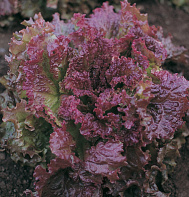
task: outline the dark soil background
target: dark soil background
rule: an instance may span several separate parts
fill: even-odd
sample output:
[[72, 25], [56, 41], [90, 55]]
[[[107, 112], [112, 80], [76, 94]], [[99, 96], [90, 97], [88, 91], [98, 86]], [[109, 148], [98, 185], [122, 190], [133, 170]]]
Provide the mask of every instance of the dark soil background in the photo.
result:
[[[162, 26], [166, 37], [170, 32], [173, 37], [173, 43], [177, 45], [181, 45], [185, 47], [189, 50], [189, 14], [178, 8], [167, 4], [166, 1], [164, 4], [160, 4], [159, 1], [149, 0], [138, 1], [137, 7], [144, 13], [148, 13], [148, 18], [150, 25]], [[27, 189], [33, 190], [33, 183], [34, 181], [32, 177], [33, 169], [25, 166], [24, 167], [19, 163], [14, 163], [10, 158], [9, 153], [2, 149], [0, 149], [0, 197], [15, 197], [30, 196], [23, 192]], [[180, 150], [181, 157], [177, 159], [177, 166], [174, 171], [170, 176], [164, 187], [164, 191], [170, 193], [170, 197], [189, 197], [189, 138], [188, 138], [185, 145]], [[8, 69], [6, 61], [4, 59], [5, 54], [8, 54], [8, 45], [13, 32], [20, 30], [23, 27], [19, 25], [20, 20], [21, 22], [20, 16], [16, 16], [19, 22], [12, 25], [8, 27], [0, 28], [0, 76], [5, 75]], [[184, 65], [170, 62], [170, 63], [166, 65], [166, 69], [170, 70], [172, 72], [177, 72], [185, 76], [189, 81], [189, 63]], [[3, 87], [0, 85], [0, 92], [3, 92]]]

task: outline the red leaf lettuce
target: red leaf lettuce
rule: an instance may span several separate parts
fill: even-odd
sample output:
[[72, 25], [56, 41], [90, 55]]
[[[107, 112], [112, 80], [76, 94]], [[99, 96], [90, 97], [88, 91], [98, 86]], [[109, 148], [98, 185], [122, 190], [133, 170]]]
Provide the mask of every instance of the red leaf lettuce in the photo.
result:
[[[148, 26], [147, 15], [141, 14], [137, 8], [124, 1], [121, 10], [117, 13], [113, 12], [113, 7], [104, 2], [102, 8], [97, 8], [89, 18], [85, 18], [85, 15], [75, 14], [67, 24], [60, 20], [58, 14], [55, 14], [52, 22], [45, 22], [41, 14], [35, 15], [34, 20], [24, 21], [25, 29], [15, 33], [10, 44], [10, 55], [7, 59], [10, 69], [6, 77], [1, 78], [1, 82], [7, 87], [14, 101], [10, 109], [5, 109], [7, 104], [2, 104], [3, 112], [3, 121], [4, 135], [2, 139], [4, 145], [11, 150], [12, 155], [19, 154], [18, 160], [26, 161], [25, 155], [29, 154], [29, 161], [36, 157], [32, 165], [48, 163], [48, 171], [41, 166], [37, 166], [34, 173], [37, 196], [104, 196], [108, 194], [112, 196], [125, 196], [130, 188], [134, 187], [140, 196], [158, 195], [167, 196], [156, 183], [156, 177], [159, 172], [166, 181], [171, 158], [166, 158], [166, 154], [171, 153], [171, 146], [178, 150], [178, 143], [171, 144], [175, 134], [184, 124], [183, 118], [189, 107], [188, 100], [189, 82], [176, 74], [172, 75], [168, 71], [162, 70], [161, 66], [167, 57], [168, 43], [160, 35], [159, 28]], [[169, 59], [175, 54], [168, 51]]]

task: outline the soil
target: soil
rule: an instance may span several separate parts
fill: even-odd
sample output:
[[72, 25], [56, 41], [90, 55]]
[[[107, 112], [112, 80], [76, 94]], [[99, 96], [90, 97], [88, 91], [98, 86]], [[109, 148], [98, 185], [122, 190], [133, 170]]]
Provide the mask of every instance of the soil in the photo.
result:
[[26, 189], [30, 188], [33, 189], [33, 178], [32, 173], [33, 175], [33, 169], [26, 166], [22, 167], [19, 163], [16, 164], [10, 157], [8, 153], [7, 153], [2, 149], [0, 149], [0, 196], [3, 197], [26, 197], [27, 195], [23, 193]]
[[[181, 45], [185, 47], [189, 50], [189, 41], [188, 37], [189, 31], [189, 14], [180, 9], [167, 4], [165, 0], [165, 4], [160, 4], [159, 1], [149, 0], [139, 1], [137, 5], [143, 13], [148, 13], [148, 18], [150, 25], [162, 26], [165, 34], [167, 36], [170, 32], [173, 36], [173, 42], [177, 45]], [[33, 172], [33, 169], [25, 166], [23, 166], [19, 163], [14, 163], [11, 159], [9, 153], [2, 149], [0, 149], [0, 197], [15, 197], [30, 196], [23, 192], [27, 189], [33, 190], [33, 180], [32, 176]], [[170, 197], [188, 197], [189, 191], [189, 138], [186, 139], [186, 144], [181, 148], [180, 153], [181, 157], [177, 159], [177, 166], [174, 172], [170, 175], [169, 179], [166, 183], [163, 188], [165, 192], [171, 192]], [[7, 64], [4, 58], [4, 54], [8, 54], [8, 44], [12, 35], [16, 30], [20, 30], [22, 28], [18, 23], [10, 27], [0, 28], [0, 76], [5, 75], [8, 69]], [[180, 73], [186, 77], [189, 81], [189, 64], [184, 65], [175, 63], [170, 63], [164, 67], [170, 71]], [[0, 91], [2, 91], [4, 87], [0, 86]]]

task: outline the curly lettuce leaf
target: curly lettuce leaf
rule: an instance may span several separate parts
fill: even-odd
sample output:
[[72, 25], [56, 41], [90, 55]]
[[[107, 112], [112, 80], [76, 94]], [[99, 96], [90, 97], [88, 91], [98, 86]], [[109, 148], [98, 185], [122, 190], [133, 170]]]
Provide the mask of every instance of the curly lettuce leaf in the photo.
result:
[[90, 150], [86, 152], [85, 159], [85, 169], [91, 173], [94, 174], [98, 174], [102, 176], [109, 177], [110, 181], [114, 181], [119, 179], [118, 175], [121, 167], [127, 164], [126, 159], [127, 158], [123, 156], [122, 157], [121, 152], [123, 152], [123, 145], [121, 142], [111, 141], [107, 141], [106, 143], [100, 142], [96, 145], [96, 147], [92, 146]]
[[12, 92], [7, 89], [2, 93], [0, 95], [0, 108], [1, 110], [7, 108], [7, 107], [12, 108], [16, 107], [15, 106], [15, 98]]
[[[55, 112], [60, 105], [59, 100], [60, 93], [59, 90], [59, 83], [64, 77], [66, 73], [67, 66], [68, 52], [68, 48], [69, 39], [62, 35], [58, 36], [53, 35], [54, 27], [51, 23], [46, 23], [40, 14], [35, 15], [35, 22], [31, 19], [23, 23], [28, 27], [26, 29], [16, 33], [15, 34], [10, 45], [11, 56], [7, 58], [10, 68], [10, 72], [8, 75], [13, 74], [15, 79], [11, 79], [11, 83], [14, 84], [18, 93], [20, 98], [28, 98], [28, 110], [32, 111], [38, 115], [44, 117], [42, 113], [43, 109], [59, 126], [60, 124], [56, 118]], [[7, 83], [4, 79], [5, 83]]]
[[103, 6], [101, 8], [97, 8], [93, 11], [94, 13], [90, 15], [89, 24], [94, 27], [98, 29], [103, 34], [105, 38], [111, 38], [116, 36], [118, 32], [118, 29], [120, 17], [118, 14], [113, 11], [114, 7], [108, 5], [108, 2], [104, 3], [103, 2]]
[[151, 139], [155, 137], [158, 138], [168, 139], [172, 138], [175, 131], [183, 125], [183, 118], [189, 106], [188, 101], [188, 96], [189, 82], [183, 77], [178, 77], [177, 74], [172, 75], [166, 71], [157, 71], [153, 73], [153, 74], [159, 84], [153, 84], [151, 88], [151, 93], [155, 96], [150, 102], [147, 108], [147, 113], [151, 118], [148, 120], [146, 120], [146, 133], [148, 138]]
[[57, 157], [61, 159], [70, 161], [70, 163], [75, 163], [79, 162], [79, 160], [75, 155], [74, 151], [76, 146], [76, 144], [73, 138], [69, 132], [65, 130], [67, 129], [66, 128], [65, 124], [60, 128], [54, 127], [54, 131], [55, 132], [51, 133], [49, 142], [52, 153], [54, 153]]
[[42, 118], [38, 119], [25, 109], [26, 107], [26, 101], [22, 100], [17, 104], [15, 108], [9, 109], [4, 109], [3, 112], [4, 115], [3, 118], [4, 123], [2, 123], [1, 127], [4, 131], [3, 136], [1, 136], [1, 143], [4, 147], [9, 149], [11, 154], [11, 158], [15, 161], [21, 161], [25, 164], [32, 166], [34, 166], [39, 163], [42, 163], [43, 165], [51, 158], [49, 146], [49, 140], [50, 134], [53, 130], [52, 131], [52, 126], [43, 119]]
[[150, 156], [148, 152], [149, 151], [143, 152], [141, 148], [132, 146], [128, 147], [127, 147], [124, 154], [127, 159], [127, 165], [120, 168], [119, 180], [112, 182], [108, 180], [106, 180], [104, 185], [103, 186], [106, 190], [106, 195], [119, 196], [117, 195], [123, 196], [127, 194], [129, 195], [129, 189], [133, 190], [132, 189], [132, 187], [134, 187], [133, 191], [135, 196], [140, 196], [144, 195], [143, 186], [144, 178], [146, 170], [145, 168], [147, 164], [148, 164], [150, 160]]
[[121, 58], [115, 57], [112, 58], [112, 62], [109, 68], [106, 72], [106, 76], [107, 80], [113, 88], [119, 83], [123, 83], [125, 86], [125, 88], [135, 89], [136, 83], [142, 79], [144, 73], [143, 72], [143, 71], [138, 64], [135, 64], [135, 62], [133, 59], [124, 57], [122, 56]]
[[37, 166], [34, 173], [34, 176], [37, 182], [35, 184], [35, 188], [37, 192], [37, 197], [44, 196], [50, 197], [52, 196], [56, 196], [58, 197], [60, 195], [74, 197], [74, 196], [93, 197], [99, 197], [103, 196], [102, 194], [102, 190], [99, 184], [93, 184], [94, 179], [92, 178], [94, 177], [89, 174], [87, 174], [84, 170], [83, 171], [81, 166], [73, 168], [71, 168], [72, 166], [68, 161], [62, 160], [58, 158], [58, 159], [51, 160], [51, 162], [48, 166], [48, 172], [43, 168], [41, 166]]

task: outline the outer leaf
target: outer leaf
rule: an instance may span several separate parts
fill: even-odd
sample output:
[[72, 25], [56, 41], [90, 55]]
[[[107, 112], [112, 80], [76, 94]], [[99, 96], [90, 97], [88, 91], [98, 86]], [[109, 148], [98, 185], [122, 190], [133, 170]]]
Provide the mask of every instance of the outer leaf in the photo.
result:
[[62, 128], [60, 128], [54, 127], [54, 132], [51, 134], [50, 139], [50, 146], [52, 153], [53, 153], [58, 157], [61, 159], [66, 160], [70, 161], [69, 162], [74, 164], [75, 163], [79, 162], [79, 160], [75, 155], [73, 151], [74, 151], [75, 147], [75, 143], [71, 135], [66, 130], [66, 126], [64, 125], [62, 125]]
[[56, 12], [53, 16], [53, 20], [52, 23], [54, 26], [55, 35], [62, 35], [66, 36], [74, 32], [75, 31], [74, 24], [70, 23], [66, 23], [62, 20], [60, 20], [60, 15], [57, 13]]
[[12, 93], [12, 92], [7, 89], [2, 93], [0, 95], [0, 108], [1, 110], [7, 108], [7, 105], [9, 108], [13, 108], [15, 104], [15, 99]]
[[61, 168], [66, 168], [71, 166], [69, 162], [67, 161], [66, 161], [59, 159], [53, 159], [55, 160], [51, 160], [51, 163], [47, 166], [50, 168], [48, 173], [44, 168], [40, 167], [42, 166], [37, 166], [34, 173], [35, 180], [38, 181], [35, 184], [35, 188], [37, 192], [38, 197], [43, 196], [43, 188], [46, 186], [47, 182], [51, 175], [52, 175]]
[[[55, 196], [53, 197], [63, 196], [76, 197], [74, 196], [82, 197], [80, 196], [87, 197], [100, 197], [102, 196], [102, 192], [99, 186], [95, 186], [95, 185], [87, 181], [87, 182], [82, 181], [78, 176], [77, 168], [75, 172], [69, 167], [73, 166], [68, 162], [64, 160], [59, 159], [55, 159], [51, 161], [51, 162], [48, 166], [49, 170], [48, 172], [40, 166], [37, 166], [35, 170], [34, 176], [37, 181], [36, 185], [36, 189], [38, 193], [37, 197], [47, 196], [48, 197]], [[86, 176], [85, 181], [87, 180]]]
[[55, 29], [53, 25], [49, 23], [44, 21], [40, 14], [35, 16], [35, 22], [30, 19], [29, 21], [25, 21], [24, 24], [28, 26], [25, 30], [21, 30], [20, 32], [15, 34], [15, 36], [12, 40], [10, 47], [11, 57], [7, 58], [9, 62], [11, 74], [15, 75], [16, 79], [11, 82], [15, 84], [20, 97], [24, 98], [28, 97], [29, 100], [28, 105], [28, 109], [32, 110], [37, 116], [41, 116], [48, 120], [42, 113], [43, 109], [49, 117], [50, 115], [58, 125], [60, 125], [54, 113], [60, 105], [59, 100], [59, 81], [63, 79], [66, 72], [67, 66], [67, 59], [68, 47], [69, 39], [63, 36], [56, 36], [50, 33]]
[[98, 31], [102, 32], [105, 37], [108, 38], [116, 37], [117, 33], [118, 33], [118, 29], [120, 17], [119, 14], [115, 13], [113, 10], [113, 6], [109, 6], [108, 3], [109, 2], [103, 3], [103, 6], [100, 8], [98, 8], [93, 11], [95, 13], [91, 15], [89, 20], [89, 24], [94, 27], [98, 29]]
[[4, 128], [4, 133], [1, 138], [1, 142], [4, 147], [10, 149], [11, 156], [14, 161], [20, 161], [34, 167], [37, 163], [45, 163], [47, 154], [50, 158], [49, 151], [50, 151], [48, 146], [49, 144], [49, 138], [52, 128], [43, 118], [37, 119], [29, 112], [25, 110], [26, 103], [23, 99], [20, 104], [19, 102], [15, 108], [3, 110], [4, 114], [3, 121], [6, 122], [2, 124], [1, 127]]
[[[127, 195], [127, 190], [130, 188], [134, 187], [133, 190], [133, 195], [137, 196], [137, 197], [141, 196], [145, 196], [144, 192], [143, 191], [143, 186], [142, 186], [145, 179], [144, 177], [145, 171], [145, 167], [148, 163], [150, 159], [150, 154], [149, 156], [148, 152], [144, 152], [138, 147], [131, 146], [131, 147], [126, 148], [125, 153], [125, 155], [127, 159], [127, 165], [122, 167], [121, 167], [120, 171], [119, 180], [112, 183], [108, 181], [107, 180], [103, 186], [107, 190], [108, 187], [109, 191], [105, 194], [110, 194], [113, 196], [117, 197], [118, 195], [122, 196]], [[131, 195], [130, 192], [128, 195]]]
[[119, 29], [119, 33], [118, 33], [117, 37], [120, 38], [128, 33], [131, 27], [132, 28], [137, 22], [139, 23], [148, 30], [148, 26], [149, 27], [147, 23], [147, 15], [145, 14], [140, 14], [139, 10], [135, 6], [131, 6], [126, 0], [123, 2], [121, 2], [121, 8], [122, 6], [120, 13]]
[[10, 121], [14, 123], [15, 127], [15, 128], [18, 132], [17, 134], [18, 136], [16, 137], [20, 137], [21, 133], [20, 135], [22, 125], [26, 118], [27, 117], [31, 114], [30, 113], [25, 111], [26, 102], [25, 100], [21, 100], [21, 102], [17, 104], [17, 106], [15, 108], [11, 109], [7, 108], [9, 109], [3, 110], [4, 114], [3, 121], [6, 122]]
[[[30, 60], [26, 61], [22, 69], [25, 76], [25, 80], [23, 83], [23, 90], [26, 90], [26, 93], [29, 99], [29, 106], [34, 109], [38, 111], [38, 110], [42, 111], [44, 106], [46, 106], [52, 110], [52, 111], [56, 109], [59, 105], [58, 100], [59, 99], [58, 94], [58, 84], [53, 78], [57, 79], [62, 78], [60, 72], [59, 67], [62, 61], [60, 61], [60, 53], [63, 60], [65, 62], [64, 55], [64, 50], [66, 46], [61, 50], [61, 45], [58, 45], [57, 42], [60, 44], [60, 40], [53, 36], [48, 36], [44, 34], [40, 36], [36, 36], [32, 38], [28, 45], [27, 53]], [[45, 47], [47, 51], [43, 50], [43, 46]], [[36, 47], [36, 41], [38, 44]], [[67, 54], [65, 51], [65, 57]]]
[[167, 52], [167, 59], [171, 59], [173, 60], [177, 58], [179, 58], [179, 56], [180, 56], [185, 52], [188, 50], [183, 47], [184, 46], [179, 47], [181, 46], [176, 46], [172, 43], [171, 38], [172, 40], [172, 36], [170, 35], [165, 38], [164, 38], [163, 34], [163, 30], [162, 27], [159, 27], [157, 33], [159, 39], [164, 46]]
[[152, 117], [146, 119], [146, 132], [149, 139], [151, 139], [155, 137], [160, 138], [168, 139], [173, 137], [175, 130], [182, 126], [183, 122], [182, 118], [185, 114], [189, 107], [188, 102], [188, 96], [189, 82], [182, 77], [177, 77], [178, 74], [172, 75], [166, 71], [160, 71], [158, 72], [154, 72], [154, 76], [156, 77], [160, 84], [154, 84], [152, 87], [151, 92], [155, 97], [151, 101], [147, 108], [147, 113]]
[[111, 181], [115, 181], [115, 180], [119, 179], [118, 174], [121, 166], [123, 166], [127, 164], [126, 159], [125, 157], [121, 155], [121, 153], [123, 150], [123, 144], [120, 142], [109, 141], [104, 144], [103, 142], [99, 142], [96, 146], [97, 147], [92, 146], [90, 150], [86, 152], [85, 159], [85, 169], [92, 173], [93, 174], [99, 174], [103, 176], [107, 176]]
[[149, 66], [146, 66], [147, 63], [144, 56], [146, 56], [149, 61], [149, 64], [150, 62], [151, 66], [154, 66], [154, 64], [158, 66], [160, 66], [162, 62], [166, 59], [166, 54], [167, 56], [166, 50], [164, 49], [162, 44], [158, 41], [148, 36], [143, 37], [145, 38], [141, 38], [134, 40], [134, 41], [132, 45], [133, 51], [133, 55], [137, 57], [137, 53], [140, 52], [141, 52], [142, 55], [139, 56], [143, 59], [138, 62], [142, 61], [141, 64], [145, 69]]
[[146, 196], [150, 196], [165, 197], [169, 197], [170, 195], [171, 194], [167, 194], [163, 192], [159, 191], [159, 189], [156, 183], [156, 177], [158, 173], [159, 170], [157, 166], [152, 166], [152, 168], [148, 171], [146, 173], [146, 179], [144, 184], [144, 188], [145, 192], [144, 190]]

